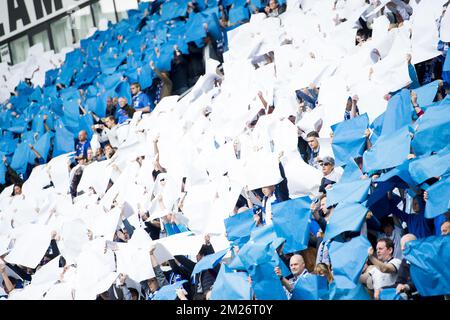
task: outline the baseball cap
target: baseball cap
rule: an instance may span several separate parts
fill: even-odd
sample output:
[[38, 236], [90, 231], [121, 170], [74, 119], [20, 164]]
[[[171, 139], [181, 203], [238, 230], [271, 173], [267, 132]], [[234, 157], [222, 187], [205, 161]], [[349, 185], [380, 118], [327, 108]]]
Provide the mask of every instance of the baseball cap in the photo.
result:
[[322, 163], [325, 164], [330, 164], [334, 166], [335, 165], [335, 161], [334, 158], [333, 158], [329, 156], [325, 156], [322, 160]]

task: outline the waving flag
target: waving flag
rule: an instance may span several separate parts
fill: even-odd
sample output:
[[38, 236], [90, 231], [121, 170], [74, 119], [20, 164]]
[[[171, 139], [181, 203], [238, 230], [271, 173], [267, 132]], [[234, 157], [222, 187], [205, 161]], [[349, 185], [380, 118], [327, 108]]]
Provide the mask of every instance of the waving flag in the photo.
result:
[[337, 166], [340, 166], [349, 162], [350, 158], [354, 158], [362, 155], [364, 151], [366, 144], [365, 130], [368, 128], [369, 122], [367, 113], [355, 118], [341, 122], [332, 127], [334, 134], [332, 145], [333, 152], [335, 156], [335, 161]]
[[426, 238], [410, 241], [406, 245], [403, 255], [410, 263], [410, 271], [413, 282], [421, 296], [428, 296], [445, 295], [450, 294], [450, 275], [448, 272], [448, 261], [450, 261], [450, 236], [434, 236]]
[[273, 224], [274, 230], [278, 237], [286, 239], [283, 251], [285, 253], [290, 253], [306, 249], [308, 245], [309, 235], [309, 229], [311, 214], [310, 208], [311, 202], [310, 197], [304, 197], [277, 203], [272, 206]]
[[360, 204], [353, 204], [345, 203], [337, 206], [332, 214], [329, 222], [327, 226], [324, 241], [331, 239], [337, 236], [346, 231], [355, 231], [355, 232], [360, 230], [365, 219], [366, 214], [368, 209]]

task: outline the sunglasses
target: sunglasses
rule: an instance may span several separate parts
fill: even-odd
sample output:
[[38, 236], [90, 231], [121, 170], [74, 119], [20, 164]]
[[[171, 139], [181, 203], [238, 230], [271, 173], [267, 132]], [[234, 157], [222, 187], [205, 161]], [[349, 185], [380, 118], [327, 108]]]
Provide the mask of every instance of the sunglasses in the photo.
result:
[[320, 163], [320, 166], [331, 166], [331, 163]]

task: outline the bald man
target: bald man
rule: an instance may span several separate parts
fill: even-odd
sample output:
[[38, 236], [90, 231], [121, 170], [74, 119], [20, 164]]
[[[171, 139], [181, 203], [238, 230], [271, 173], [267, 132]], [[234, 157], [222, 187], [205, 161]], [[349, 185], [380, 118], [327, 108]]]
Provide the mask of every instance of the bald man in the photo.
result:
[[[411, 297], [412, 293], [416, 291], [416, 288], [412, 280], [410, 273], [410, 265], [408, 261], [404, 258], [403, 258], [400, 266], [398, 272], [398, 276], [394, 286], [396, 287], [396, 290], [398, 294], [404, 293], [407, 297], [404, 298]], [[400, 239], [401, 250], [404, 251], [408, 242], [413, 241], [417, 239], [414, 234], [406, 234]]]
[[84, 130], [80, 130], [78, 136], [78, 141], [76, 142], [75, 149], [76, 152], [75, 159], [78, 160], [82, 158], [87, 158], [87, 150], [91, 148], [90, 143], [87, 138], [88, 138], [87, 132]]
[[281, 273], [281, 269], [278, 267], [275, 268], [275, 273], [280, 279], [283, 285], [289, 294], [294, 290], [295, 284], [299, 278], [304, 276], [309, 273], [306, 268], [304, 258], [298, 254], [294, 254], [290, 259], [290, 270], [293, 276], [289, 279], [284, 278]]
[[450, 221], [446, 221], [441, 224], [441, 235], [444, 236], [449, 235], [450, 233]]

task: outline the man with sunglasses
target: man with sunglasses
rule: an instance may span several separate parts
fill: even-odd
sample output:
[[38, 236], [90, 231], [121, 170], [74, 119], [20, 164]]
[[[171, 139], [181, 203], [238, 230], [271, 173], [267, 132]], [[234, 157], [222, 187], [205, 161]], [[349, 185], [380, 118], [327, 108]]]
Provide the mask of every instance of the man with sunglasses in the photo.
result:
[[335, 161], [332, 157], [328, 156], [326, 156], [322, 158], [324, 159], [319, 160], [319, 163], [322, 168], [323, 177], [321, 181], [321, 186], [320, 184], [319, 192], [326, 193], [326, 191], [327, 187], [335, 183], [339, 182], [341, 175], [340, 173], [336, 172], [335, 168]]

